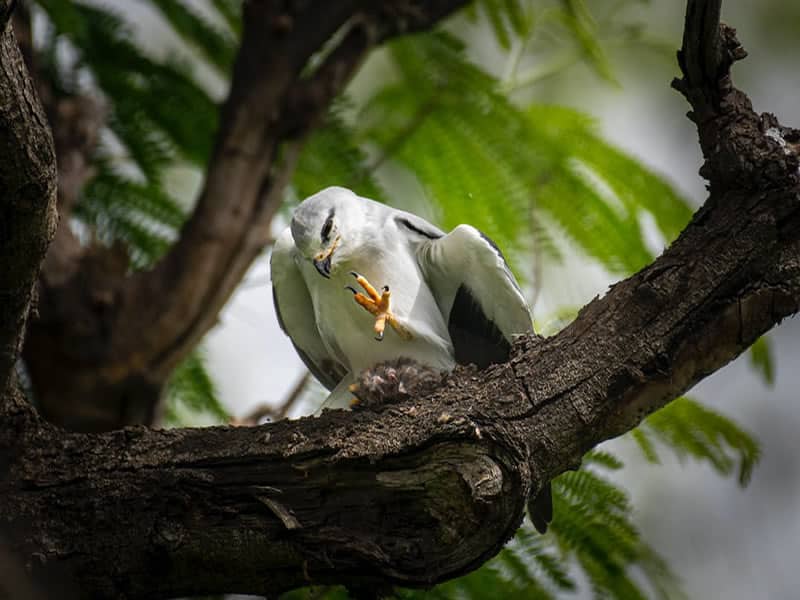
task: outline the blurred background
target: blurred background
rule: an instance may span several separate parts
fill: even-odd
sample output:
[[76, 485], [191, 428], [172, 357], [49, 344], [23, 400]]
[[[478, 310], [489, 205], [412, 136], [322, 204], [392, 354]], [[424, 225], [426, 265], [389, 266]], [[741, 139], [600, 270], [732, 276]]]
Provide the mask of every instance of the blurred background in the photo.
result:
[[[547, 2], [484, 2], [451, 18], [435, 33], [399, 40], [373, 54], [332, 109], [328, 122], [309, 142], [272, 229], [275, 236], [286, 226], [294, 202], [327, 185], [343, 185], [423, 216], [445, 228], [467, 221], [487, 232], [505, 250], [529, 298], [539, 332], [553, 333], [568, 323], [580, 307], [617, 280], [645, 265], [675, 236], [706, 197], [699, 148], [686, 101], [668, 85], [678, 71], [674, 55], [682, 37], [683, 2], [592, 1]], [[583, 597], [796, 598], [800, 580], [794, 557], [800, 550], [800, 460], [794, 450], [800, 422], [800, 322], [790, 319], [759, 342], [755, 350], [699, 384], [672, 412], [605, 446], [589, 461], [588, 480], [571, 473], [556, 488], [556, 524], [543, 541], [524, 532], [484, 574], [425, 593], [445, 597], [479, 597], [496, 582], [524, 597]], [[98, 143], [98, 180], [87, 185], [71, 225], [83, 238], [128, 244], [133, 269], [148, 269], [169, 246], [180, 223], [125, 209], [126, 185], [141, 184], [155, 197], [145, 163], [151, 151], [162, 174], [157, 192], [184, 211], [189, 211], [202, 183], [203, 163], [215, 129], [213, 121], [191, 135], [206, 136], [206, 150], [184, 148], [196, 142], [144, 117], [140, 127], [152, 127], [155, 150], [136, 151], [136, 133], [114, 121], [142, 112], [122, 105], [102, 62], [67, 14], [70, 3], [49, 0], [31, 4], [34, 39], [64, 88], [95, 93], [111, 107], [112, 120]], [[313, 412], [324, 396], [279, 328], [272, 306], [267, 249], [251, 268], [190, 363], [180, 368], [169, 389], [166, 425], [207, 425], [231, 419], [244, 423]], [[236, 39], [235, 2], [92, 0], [80, 19], [113, 15], [120, 35], [156, 64], [178, 65], [204, 94], [203, 108], [224, 100], [231, 55]], [[800, 3], [771, 0], [758, 2], [725, 1], [722, 19], [735, 27], [750, 57], [734, 67], [735, 84], [749, 95], [757, 111], [775, 112], [784, 125], [800, 126], [800, 69]]]

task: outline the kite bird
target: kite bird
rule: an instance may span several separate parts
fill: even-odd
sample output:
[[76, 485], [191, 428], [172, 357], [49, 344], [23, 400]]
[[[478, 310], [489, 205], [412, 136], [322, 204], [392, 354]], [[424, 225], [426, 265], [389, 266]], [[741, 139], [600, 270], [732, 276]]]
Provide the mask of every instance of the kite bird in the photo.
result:
[[[508, 359], [513, 336], [532, 332], [532, 320], [525, 299], [499, 248], [486, 236], [470, 225], [460, 225], [447, 234], [418, 216], [363, 198], [342, 187], [329, 187], [304, 200], [295, 210], [290, 226], [277, 239], [271, 257], [273, 297], [280, 324], [309, 370], [331, 392], [326, 407], [346, 407], [352, 399], [350, 388], [361, 372], [383, 362], [410, 359], [438, 371], [448, 371], [458, 364], [476, 364], [480, 369]], [[544, 532], [553, 515], [549, 484], [528, 508], [537, 530]]]

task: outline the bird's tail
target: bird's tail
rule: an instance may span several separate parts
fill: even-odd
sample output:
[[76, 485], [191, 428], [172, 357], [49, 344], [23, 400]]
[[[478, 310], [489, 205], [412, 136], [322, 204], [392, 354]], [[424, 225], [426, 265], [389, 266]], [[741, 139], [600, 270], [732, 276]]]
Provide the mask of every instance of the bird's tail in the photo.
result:
[[548, 525], [552, 520], [553, 516], [553, 505], [551, 484], [548, 482], [535, 497], [529, 498], [527, 509], [529, 516], [536, 530], [541, 534], [546, 533]]

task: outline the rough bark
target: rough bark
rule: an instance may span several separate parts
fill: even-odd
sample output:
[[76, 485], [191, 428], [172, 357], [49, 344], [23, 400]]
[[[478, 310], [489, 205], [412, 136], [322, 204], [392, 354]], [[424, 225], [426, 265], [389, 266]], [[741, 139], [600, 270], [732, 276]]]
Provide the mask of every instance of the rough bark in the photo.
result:
[[[393, 36], [430, 27], [467, 0], [369, 2], [356, 0], [283, 3], [253, 0], [244, 4], [244, 31], [233, 74], [230, 92], [222, 110], [221, 123], [198, 202], [174, 247], [153, 270], [129, 277], [126, 256], [118, 249], [82, 251], [65, 226], [60, 229], [47, 260], [41, 286], [41, 318], [31, 325], [24, 354], [41, 411], [50, 421], [79, 431], [103, 431], [134, 423], [152, 424], [158, 417], [161, 391], [170, 374], [218, 319], [218, 313], [269, 239], [269, 227], [305, 136], [320, 122], [331, 102], [374, 46]], [[72, 167], [69, 180], [81, 185], [82, 145], [74, 141], [74, 132], [66, 125], [63, 132], [68, 142], [59, 156], [62, 167]], [[346, 31], [339, 43], [312, 74], [301, 74], [307, 63], [340, 30]], [[80, 116], [82, 97], [71, 108]]]
[[9, 0], [0, 1], [0, 112], [0, 237], [0, 255], [2, 262], [0, 273], [0, 394], [5, 390], [21, 348], [26, 323], [34, 295], [34, 286], [44, 254], [55, 231], [57, 219], [55, 200], [55, 158], [52, 138], [44, 115], [16, 44], [9, 21], [13, 5]]
[[[515, 346], [511, 361], [482, 372], [460, 369], [424, 398], [353, 413], [327, 412], [321, 417], [250, 428], [220, 428], [161, 431], [138, 427], [105, 434], [68, 434], [44, 422], [11, 394], [0, 407], [0, 522], [12, 548], [39, 579], [67, 579], [79, 597], [153, 598], [226, 591], [273, 595], [309, 583], [341, 583], [358, 587], [391, 584], [423, 586], [468, 572], [496, 553], [521, 522], [526, 498], [557, 474], [576, 466], [586, 450], [635, 426], [643, 418], [740, 354], [754, 340], [800, 307], [800, 179], [797, 131], [780, 127], [772, 116], [754, 114], [746, 97], [731, 86], [727, 67], [742, 53], [730, 28], [718, 28], [719, 2], [690, 1], [681, 65], [685, 76], [675, 84], [690, 100], [706, 160], [703, 171], [711, 182], [709, 199], [674, 243], [655, 262], [586, 306], [572, 325], [549, 339], [529, 337]], [[702, 23], [705, 35], [688, 33]]]

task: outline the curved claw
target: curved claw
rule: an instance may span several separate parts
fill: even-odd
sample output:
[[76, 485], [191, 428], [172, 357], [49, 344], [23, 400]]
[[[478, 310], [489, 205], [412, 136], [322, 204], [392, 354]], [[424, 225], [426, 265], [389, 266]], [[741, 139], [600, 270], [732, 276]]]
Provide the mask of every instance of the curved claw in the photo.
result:
[[376, 334], [375, 340], [379, 341], [383, 341], [384, 337], [384, 332], [380, 332], [377, 336]]
[[358, 273], [354, 271], [350, 271], [350, 275], [351, 275], [357, 279], [358, 278], [362, 276]]
[[351, 286], [347, 285], [349, 286], [345, 286], [344, 289], [351, 291], [354, 295], [358, 294], [358, 291]]

